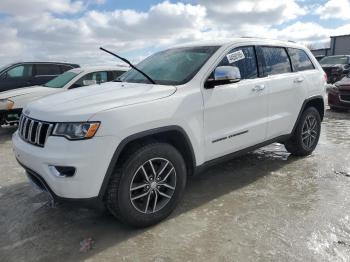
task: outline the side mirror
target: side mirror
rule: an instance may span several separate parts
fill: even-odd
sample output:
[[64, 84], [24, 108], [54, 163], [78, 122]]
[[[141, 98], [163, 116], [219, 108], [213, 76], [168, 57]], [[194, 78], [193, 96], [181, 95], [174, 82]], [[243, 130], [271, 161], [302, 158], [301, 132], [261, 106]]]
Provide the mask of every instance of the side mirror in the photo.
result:
[[95, 80], [83, 80], [83, 84], [84, 86], [88, 86], [97, 84], [97, 81]]
[[234, 66], [218, 66], [214, 71], [214, 79], [208, 79], [205, 85], [205, 88], [213, 88], [218, 85], [223, 85], [227, 84], [236, 83], [240, 81], [241, 80], [241, 76], [239, 68]]

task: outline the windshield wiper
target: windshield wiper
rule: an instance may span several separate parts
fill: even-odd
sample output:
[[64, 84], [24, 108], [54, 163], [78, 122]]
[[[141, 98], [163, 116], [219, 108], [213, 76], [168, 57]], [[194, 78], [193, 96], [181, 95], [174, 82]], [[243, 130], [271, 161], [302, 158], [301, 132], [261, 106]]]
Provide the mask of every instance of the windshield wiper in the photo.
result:
[[120, 55], [115, 54], [112, 52], [105, 49], [101, 47], [100, 46], [100, 50], [104, 51], [118, 58], [126, 63], [132, 68], [140, 73], [149, 80], [152, 84], [156, 84], [156, 82], [150, 77], [145, 73], [132, 64], [131, 62], [124, 58], [119, 56]]

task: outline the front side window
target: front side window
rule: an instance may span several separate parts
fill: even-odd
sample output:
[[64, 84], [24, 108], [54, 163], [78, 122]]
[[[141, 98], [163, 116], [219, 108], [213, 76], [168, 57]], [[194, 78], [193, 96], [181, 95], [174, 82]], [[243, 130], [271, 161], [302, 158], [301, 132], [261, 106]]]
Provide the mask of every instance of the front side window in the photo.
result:
[[111, 81], [115, 80], [121, 76], [121, 75], [125, 73], [125, 71], [112, 71], [110, 72], [109, 73], [109, 81]]
[[50, 64], [37, 64], [36, 67], [36, 75], [39, 76], [46, 76], [59, 75], [61, 73], [60, 69], [58, 65]]
[[7, 71], [7, 78], [16, 78], [27, 77], [31, 77], [32, 75], [32, 65], [21, 65], [16, 67], [15, 67]]
[[290, 56], [292, 63], [294, 71], [300, 71], [311, 70], [315, 68], [307, 54], [303, 50], [294, 48], [288, 48], [288, 52]]
[[[94, 82], [97, 84], [102, 84], [100, 83], [108, 82], [108, 72], [104, 71], [99, 71], [101, 72], [96, 72], [90, 73], [84, 76], [77, 81], [72, 87], [75, 88], [84, 86], [89, 85]], [[89, 81], [89, 84], [85, 84], [88, 82], [86, 81]], [[85, 80], [85, 83], [84, 82]]]
[[287, 53], [284, 47], [259, 47], [258, 50], [258, 54], [260, 58], [263, 63], [264, 69], [264, 75], [274, 75], [292, 72], [290, 61]]
[[48, 82], [44, 85], [45, 87], [58, 88], [62, 88], [75, 77], [79, 74], [79, 73], [68, 71], [54, 78]]
[[258, 77], [258, 71], [257, 64], [254, 47], [240, 47], [232, 50], [227, 54], [219, 64], [218, 66], [234, 66], [239, 68], [241, 75], [241, 79], [253, 79]]
[[[151, 77], [157, 84], [168, 85], [179, 85], [184, 84], [191, 80], [208, 60], [217, 50], [219, 46], [205, 46], [201, 47], [189, 47], [169, 49], [155, 54], [144, 60], [136, 66], [141, 70]], [[150, 83], [144, 76], [132, 68], [128, 72], [121, 76], [120, 80], [124, 82], [141, 83]]]

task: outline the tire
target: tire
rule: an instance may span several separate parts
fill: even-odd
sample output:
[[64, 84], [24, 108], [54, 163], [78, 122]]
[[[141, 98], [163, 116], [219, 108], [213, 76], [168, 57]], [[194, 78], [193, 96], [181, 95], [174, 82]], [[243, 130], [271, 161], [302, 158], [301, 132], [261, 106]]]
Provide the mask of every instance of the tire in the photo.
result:
[[284, 144], [288, 152], [295, 156], [306, 156], [311, 154], [315, 149], [317, 145], [320, 136], [321, 126], [321, 118], [319, 113], [317, 109], [313, 107], [308, 107], [302, 114], [296, 128], [294, 133], [290, 139]]
[[[185, 162], [181, 154], [172, 145], [164, 143], [153, 143], [142, 146], [125, 158], [121, 167], [116, 169], [109, 183], [106, 196], [106, 206], [111, 213], [122, 222], [134, 227], [145, 227], [153, 225], [159, 222], [169, 216], [179, 202], [184, 192], [187, 178]], [[154, 180], [154, 172], [159, 176], [159, 180]]]

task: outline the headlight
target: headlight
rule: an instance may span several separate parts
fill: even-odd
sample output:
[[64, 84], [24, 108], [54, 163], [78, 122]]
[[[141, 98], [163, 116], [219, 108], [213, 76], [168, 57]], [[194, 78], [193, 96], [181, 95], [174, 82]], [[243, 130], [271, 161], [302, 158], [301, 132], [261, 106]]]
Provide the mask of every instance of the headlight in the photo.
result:
[[66, 138], [70, 140], [75, 140], [88, 139], [93, 137], [96, 133], [101, 123], [97, 122], [85, 122], [83, 123], [58, 123], [56, 124], [52, 134], [54, 136], [61, 136]]
[[14, 106], [14, 102], [8, 99], [0, 99], [0, 104], [2, 104], [2, 109], [11, 110]]
[[14, 106], [14, 102], [10, 100], [7, 100], [6, 105], [7, 110], [11, 110]]

